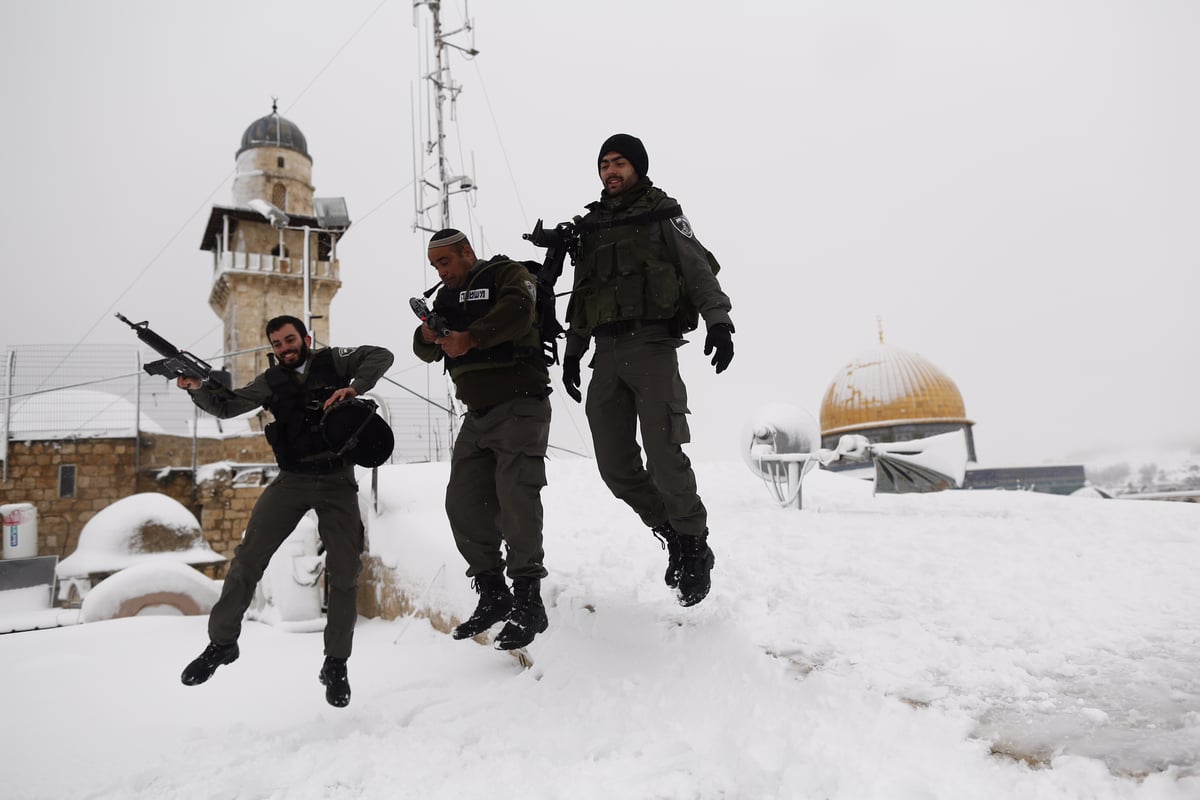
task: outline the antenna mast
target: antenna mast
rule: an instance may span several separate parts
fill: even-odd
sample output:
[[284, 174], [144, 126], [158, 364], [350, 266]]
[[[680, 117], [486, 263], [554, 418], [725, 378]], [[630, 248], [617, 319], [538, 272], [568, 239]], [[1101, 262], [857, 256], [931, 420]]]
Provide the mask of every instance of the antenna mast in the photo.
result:
[[[473, 25], [468, 15], [462, 27], [449, 32], [442, 32], [440, 13], [441, 0], [414, 0], [414, 27], [417, 23], [417, 8], [425, 5], [431, 12], [435, 68], [422, 77], [431, 85], [435, 126], [433, 138], [424, 142], [419, 180], [414, 182], [416, 189], [416, 213], [412, 229], [433, 232], [450, 226], [450, 195], [473, 191], [476, 187], [472, 178], [464, 174], [450, 175], [445, 149], [444, 104], [450, 102], [450, 118], [454, 119], [457, 97], [463, 88], [451, 76], [447, 48], [459, 50], [469, 58], [479, 54], [473, 45], [465, 48], [447, 40], [459, 33], [473, 33]], [[437, 184], [426, 177], [424, 157], [435, 152], [437, 159]], [[439, 210], [440, 224], [432, 228], [428, 218], [429, 212], [435, 208]], [[430, 203], [426, 198], [427, 191], [437, 192], [437, 201]]]
[[[414, 188], [415, 214], [412, 229], [433, 232], [450, 227], [450, 198], [451, 194], [472, 192], [475, 188], [475, 181], [466, 174], [452, 175], [447, 162], [444, 105], [449, 100], [451, 121], [455, 118], [456, 99], [463, 88], [454, 81], [450, 73], [448, 48], [456, 49], [471, 59], [479, 53], [473, 46], [473, 26], [464, 2], [464, 22], [461, 28], [448, 32], [443, 32], [440, 18], [441, 0], [413, 0], [413, 25], [418, 27], [419, 6], [427, 7], [431, 15], [435, 65], [430, 71], [428, 53], [423, 68], [427, 70], [422, 76], [429, 86], [425, 111], [431, 105], [435, 129], [430, 136], [426, 114], [421, 114], [427, 138], [420, 149], [419, 167], [415, 173]], [[447, 445], [455, 440], [455, 404], [447, 385], [448, 427]], [[436, 152], [437, 162], [437, 183], [431, 181], [425, 159]], [[447, 40], [451, 37], [464, 32], [471, 34], [471, 46], [462, 47]], [[434, 209], [438, 209], [439, 223], [434, 226], [429, 216]], [[438, 440], [431, 425], [430, 444]], [[428, 194], [436, 194], [436, 200], [429, 202]], [[414, 133], [414, 150], [418, 138]]]

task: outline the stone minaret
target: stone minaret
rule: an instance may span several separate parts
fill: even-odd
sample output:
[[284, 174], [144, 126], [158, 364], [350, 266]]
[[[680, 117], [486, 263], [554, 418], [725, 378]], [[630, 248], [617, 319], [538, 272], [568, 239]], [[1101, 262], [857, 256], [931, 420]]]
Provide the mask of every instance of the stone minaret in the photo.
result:
[[[233, 184], [233, 207], [214, 206], [200, 248], [213, 253], [213, 283], [208, 303], [224, 323], [224, 351], [229, 354], [267, 344], [264, 329], [268, 320], [283, 313], [305, 319], [304, 256], [304, 226], [309, 226], [309, 290], [314, 344], [328, 345], [330, 303], [341, 285], [335, 239], [350, 225], [347, 218], [336, 224], [325, 219], [325, 225], [338, 231], [322, 230], [314, 211], [314, 188], [312, 184], [312, 163], [304, 136], [295, 124], [279, 115], [273, 104], [272, 113], [253, 122], [244, 133], [236, 158], [236, 172]], [[232, 372], [234, 387], [244, 384], [268, 366], [267, 351], [237, 355], [226, 359], [224, 367]], [[251, 206], [254, 200], [266, 201], [286, 213], [289, 219], [285, 230], [275, 227]]]

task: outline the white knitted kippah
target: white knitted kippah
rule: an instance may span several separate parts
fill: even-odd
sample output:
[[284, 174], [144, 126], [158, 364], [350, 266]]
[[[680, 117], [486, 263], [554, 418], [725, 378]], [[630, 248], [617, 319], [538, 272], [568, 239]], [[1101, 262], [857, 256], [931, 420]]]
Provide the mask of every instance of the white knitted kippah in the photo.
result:
[[466, 237], [464, 233], [455, 229], [444, 229], [434, 234], [429, 243], [428, 249], [433, 249], [451, 245], [466, 241]]

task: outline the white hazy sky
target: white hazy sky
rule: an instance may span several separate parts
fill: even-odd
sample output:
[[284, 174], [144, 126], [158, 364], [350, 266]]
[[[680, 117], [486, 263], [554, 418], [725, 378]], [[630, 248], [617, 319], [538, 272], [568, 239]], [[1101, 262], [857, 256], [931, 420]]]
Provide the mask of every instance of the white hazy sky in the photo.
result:
[[[1086, 459], [1091, 450], [1178, 438], [1200, 447], [1196, 412], [1200, 219], [1200, 7], [1186, 0], [760, 2], [749, 6], [620, 0], [597, 5], [513, 0], [471, 4], [478, 58], [452, 57], [453, 77], [464, 87], [448, 130], [454, 172], [473, 173], [480, 188], [472, 207], [456, 203], [451, 223], [471, 231], [481, 252], [536, 259], [541, 253], [519, 239], [538, 217], [566, 220], [599, 194], [595, 163], [599, 142], [615, 131], [633, 132], [648, 146], [651, 178], [679, 199], [701, 239], [723, 262], [722, 282], [734, 302], [737, 356], [729, 372], [715, 377], [696, 340], [681, 352], [693, 410], [694, 455], [729, 457], [737, 450], [741, 419], [757, 401], [787, 401], [817, 414], [824, 391], [841, 366], [876, 343], [879, 317], [888, 343], [920, 354], [952, 376], [963, 394], [982, 462], [1007, 463]], [[0, 103], [6, 122], [0, 154], [0, 223], [8, 253], [0, 345], [132, 342], [112, 312], [144, 320], [204, 358], [220, 351], [219, 321], [207, 306], [212, 261], [198, 247], [210, 207], [230, 203], [234, 156], [248, 123], [269, 112], [272, 97], [307, 136], [318, 196], [345, 196], [355, 224], [341, 245], [343, 287], [330, 312], [335, 344], [380, 343], [398, 351], [394, 377], [423, 389], [426, 374], [407, 348], [413, 321], [405, 300], [433, 282], [424, 258], [425, 233], [413, 231], [414, 105], [420, 104], [428, 12], [402, 0], [171, 3], [6, 0], [0, 7]], [[558, 393], [555, 404], [560, 442], [575, 447], [587, 423]], [[461, 26], [462, 4], [445, 3], [444, 28]]]

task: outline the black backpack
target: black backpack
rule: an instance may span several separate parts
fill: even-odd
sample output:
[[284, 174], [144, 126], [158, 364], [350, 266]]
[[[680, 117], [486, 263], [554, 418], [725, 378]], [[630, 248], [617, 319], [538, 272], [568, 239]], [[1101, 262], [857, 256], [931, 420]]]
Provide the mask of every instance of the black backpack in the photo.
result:
[[531, 260], [525, 260], [520, 262], [529, 271], [535, 282], [536, 288], [536, 325], [542, 344], [543, 356], [548, 367], [559, 363], [559, 356], [557, 340], [565, 335], [565, 329], [557, 319], [555, 304], [556, 296], [552, 286], [548, 284], [541, 274], [544, 264]]

